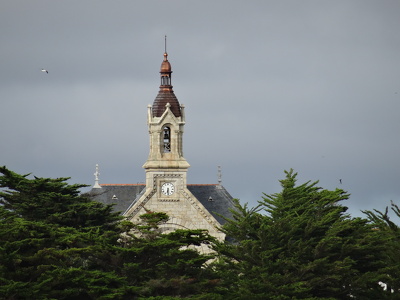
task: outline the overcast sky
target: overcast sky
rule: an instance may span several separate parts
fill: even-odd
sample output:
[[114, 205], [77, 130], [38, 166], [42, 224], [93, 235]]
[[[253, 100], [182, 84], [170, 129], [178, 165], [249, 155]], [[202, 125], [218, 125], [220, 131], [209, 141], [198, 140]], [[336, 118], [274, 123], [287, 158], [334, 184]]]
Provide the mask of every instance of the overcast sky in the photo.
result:
[[[393, 201], [400, 205], [400, 1], [393, 0], [277, 1], [204, 1], [59, 0], [1, 0], [0, 5], [0, 95], [1, 107], [0, 130], [1, 142], [0, 163], [19, 173], [31, 173], [40, 177], [71, 177], [71, 183], [93, 184], [96, 162], [100, 165], [100, 183], [136, 183], [145, 181], [143, 165], [150, 150], [147, 123], [147, 105], [153, 103], [159, 88], [159, 72], [164, 50], [164, 35], [168, 36], [167, 50], [173, 71], [172, 82], [176, 96], [186, 108], [186, 122], [184, 138], [184, 154], [191, 166], [188, 172], [188, 183], [218, 183], [217, 166], [222, 166], [222, 183], [233, 196], [254, 206], [264, 194], [272, 194], [281, 191], [279, 181], [291, 167], [298, 173], [298, 183], [320, 180], [319, 186], [329, 189], [342, 188], [352, 195], [346, 203], [352, 215], [361, 215], [360, 210], [376, 208], [382, 210]], [[42, 68], [48, 69], [48, 74], [41, 72]]]

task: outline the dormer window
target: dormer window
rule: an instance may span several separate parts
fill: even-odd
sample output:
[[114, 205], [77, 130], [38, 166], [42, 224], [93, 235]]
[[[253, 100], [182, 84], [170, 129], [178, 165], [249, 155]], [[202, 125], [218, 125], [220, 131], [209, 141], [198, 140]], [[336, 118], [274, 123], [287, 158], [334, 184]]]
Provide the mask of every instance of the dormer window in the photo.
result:
[[170, 153], [171, 151], [171, 132], [170, 127], [166, 126], [163, 129], [163, 152], [166, 153]]

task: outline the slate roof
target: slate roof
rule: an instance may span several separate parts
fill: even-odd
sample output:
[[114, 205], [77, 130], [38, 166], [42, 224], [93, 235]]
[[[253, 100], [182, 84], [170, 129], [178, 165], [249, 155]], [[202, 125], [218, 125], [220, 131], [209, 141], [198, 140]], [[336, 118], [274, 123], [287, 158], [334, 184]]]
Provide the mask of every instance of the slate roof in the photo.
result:
[[[230, 210], [234, 208], [233, 198], [222, 185], [216, 184], [188, 184], [187, 187], [189, 190], [203, 205], [216, 219], [220, 224], [224, 224], [225, 222], [223, 218], [219, 216], [219, 214], [228, 218], [232, 217]], [[114, 211], [124, 213], [133, 202], [136, 201], [145, 190], [145, 184], [100, 184], [101, 188], [92, 188], [88, 195], [94, 198], [93, 200], [106, 204], [110, 204], [114, 205]]]
[[141, 192], [145, 190], [145, 184], [100, 184], [101, 188], [92, 188], [88, 195], [92, 197], [96, 201], [102, 203], [106, 205], [114, 205], [114, 211], [117, 212], [123, 213], [137, 197]]
[[222, 185], [214, 184], [190, 184], [186, 186], [190, 191], [204, 206], [216, 219], [221, 225], [225, 223], [225, 221], [219, 214], [225, 217], [231, 218], [233, 216], [229, 209], [234, 209], [234, 204], [232, 200], [232, 196], [228, 192]]
[[179, 102], [172, 89], [172, 86], [168, 86], [166, 87], [162, 86], [153, 103], [152, 110], [153, 117], [161, 117], [164, 112], [166, 108], [166, 104], [168, 103], [171, 105], [170, 108], [175, 117], [181, 117], [181, 110]]

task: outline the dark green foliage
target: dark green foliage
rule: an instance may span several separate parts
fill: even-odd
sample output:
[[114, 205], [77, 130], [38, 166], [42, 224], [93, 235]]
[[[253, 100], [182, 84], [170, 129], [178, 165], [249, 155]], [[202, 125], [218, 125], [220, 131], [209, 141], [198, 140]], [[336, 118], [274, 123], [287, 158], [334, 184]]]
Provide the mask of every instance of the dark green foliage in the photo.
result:
[[39, 220], [45, 223], [52, 223], [70, 227], [87, 229], [93, 227], [105, 230], [115, 230], [114, 226], [119, 218], [117, 214], [111, 212], [113, 207], [109, 206], [104, 206], [80, 195], [79, 190], [86, 185], [69, 185], [65, 182], [70, 178], [59, 178], [55, 179], [34, 177], [34, 179], [28, 179], [26, 175], [20, 175], [11, 171], [4, 167], [0, 167], [0, 171], [3, 175], [0, 179], [0, 186], [7, 189], [0, 193], [0, 202], [4, 208], [9, 210], [29, 221], [34, 221]]
[[[143, 222], [142, 226], [136, 226], [113, 213], [110, 206], [104, 206], [80, 194], [78, 190], [83, 185], [69, 185], [65, 182], [67, 178], [52, 179], [35, 177], [29, 180], [28, 175], [19, 175], [2, 166], [0, 173], [0, 221], [0, 299], [134, 299], [158, 296], [168, 296], [175, 297], [195, 295], [206, 295], [210, 289], [207, 285], [210, 271], [202, 266], [211, 256], [200, 254], [191, 247], [210, 243], [213, 239], [203, 230], [177, 231], [163, 235], [157, 226], [169, 218], [163, 213], [149, 213], [142, 216]], [[131, 232], [139, 233], [134, 236]]]
[[68, 178], [54, 179], [39, 178], [27, 179], [28, 175], [19, 175], [3, 167], [0, 170], [3, 175], [0, 179], [0, 187], [3, 188], [0, 193], [0, 241], [0, 294], [6, 299], [116, 299], [125, 293], [125, 279], [103, 268], [99, 258], [107, 252], [109, 247], [117, 242], [120, 232], [118, 228], [120, 217], [115, 214], [111, 213], [111, 207], [102, 206], [79, 194], [78, 190], [82, 185], [69, 185], [64, 181]]
[[[400, 228], [398, 224], [392, 221], [389, 215], [388, 206], [384, 213], [377, 210], [371, 211], [363, 211], [373, 223], [375, 227], [375, 231], [380, 235], [385, 242], [385, 249], [383, 257], [386, 267], [385, 272], [388, 276], [381, 282], [384, 282], [388, 291], [394, 290], [393, 299], [398, 299], [398, 294], [400, 291]], [[400, 218], [400, 210], [399, 206], [392, 202], [391, 205], [391, 212], [398, 218]]]
[[381, 258], [384, 242], [368, 222], [360, 218], [352, 218], [345, 213], [347, 208], [338, 203], [348, 198], [348, 194], [339, 189], [332, 191], [322, 189], [316, 186], [317, 182], [295, 186], [296, 175], [291, 171], [286, 173], [286, 178], [281, 180], [282, 192], [272, 195], [266, 195], [256, 209], [250, 209], [237, 203], [237, 208], [233, 220], [229, 220], [223, 228], [227, 235], [235, 239], [236, 243], [219, 245], [217, 249], [221, 255], [221, 261], [217, 267], [226, 280], [226, 291], [229, 299], [355, 299], [381, 299], [382, 290], [377, 283], [385, 277], [381, 273], [383, 265]]
[[[2, 167], [0, 179], [0, 299], [120, 299], [175, 300], [183, 298], [197, 300], [247, 299], [395, 299], [398, 294], [383, 290], [377, 283], [386, 282], [391, 290], [399, 291], [400, 263], [399, 254], [400, 228], [388, 218], [388, 212], [365, 212], [370, 219], [350, 218], [341, 202], [349, 197], [343, 190], [330, 191], [317, 187], [317, 181], [296, 186], [296, 175], [291, 170], [282, 181], [282, 192], [265, 196], [256, 208], [251, 209], [238, 203], [232, 220], [228, 220], [222, 229], [235, 243], [217, 243], [205, 230], [178, 230], [171, 232], [162, 232], [163, 224], [169, 219], [165, 213], [148, 211], [141, 218], [141, 224], [132, 224], [113, 212], [111, 206], [104, 206], [79, 193], [80, 185], [67, 185], [66, 178], [52, 179], [35, 177], [31, 179]], [[196, 250], [214, 245], [215, 254], [201, 254]], [[393, 204], [392, 209], [400, 218], [400, 209]]]
[[[141, 216], [143, 223], [136, 227], [136, 231], [129, 235], [126, 241], [126, 247], [119, 252], [119, 261], [115, 263], [114, 267], [120, 271], [127, 279], [130, 285], [137, 287], [136, 292], [141, 295], [150, 297], [155, 296], [174, 296], [187, 297], [191, 295], [202, 294], [207, 294], [210, 289], [205, 287], [213, 276], [212, 271], [203, 265], [210, 259], [215, 256], [201, 254], [193, 247], [197, 246], [210, 244], [214, 239], [204, 230], [178, 230], [164, 234], [160, 233], [158, 226], [167, 220], [166, 215], [162, 213], [149, 212]], [[146, 238], [137, 237], [141, 235]]]

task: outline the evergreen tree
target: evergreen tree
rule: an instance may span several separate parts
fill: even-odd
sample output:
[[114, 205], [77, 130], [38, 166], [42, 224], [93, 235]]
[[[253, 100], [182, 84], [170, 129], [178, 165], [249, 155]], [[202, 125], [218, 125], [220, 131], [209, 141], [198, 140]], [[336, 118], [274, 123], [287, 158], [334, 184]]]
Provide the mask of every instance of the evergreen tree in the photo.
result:
[[[389, 293], [392, 294], [393, 299], [398, 299], [400, 291], [400, 226], [390, 219], [388, 207], [387, 206], [384, 213], [377, 210], [369, 211], [363, 211], [373, 223], [377, 232], [385, 241], [385, 249], [383, 257], [386, 267], [384, 271], [388, 276], [382, 282], [382, 284]], [[391, 201], [391, 212], [398, 218], [400, 218], [400, 207]]]
[[124, 249], [119, 252], [119, 259], [114, 262], [114, 267], [127, 278], [129, 284], [136, 287], [135, 292], [140, 295], [140, 299], [157, 299], [155, 297], [163, 297], [192, 298], [197, 296], [208, 298], [215, 284], [213, 280], [215, 277], [212, 270], [206, 266], [206, 262], [213, 258], [214, 254], [202, 254], [198, 252], [197, 247], [210, 245], [215, 239], [204, 230], [177, 230], [163, 234], [159, 226], [163, 224], [168, 218], [167, 214], [147, 211], [147, 213], [141, 216], [142, 222], [138, 225], [131, 225], [135, 230], [129, 230], [124, 240]]
[[119, 216], [111, 212], [111, 207], [102, 205], [80, 195], [78, 190], [83, 185], [69, 185], [65, 182], [68, 178], [49, 179], [35, 177], [29, 180], [28, 175], [20, 175], [1, 166], [0, 187], [0, 221], [0, 295], [5, 299], [117, 299], [125, 293], [125, 279], [103, 268], [100, 258], [108, 251], [109, 245], [115, 244], [119, 237]]
[[317, 187], [317, 182], [304, 184], [296, 186], [296, 173], [286, 171], [286, 178], [280, 181], [283, 189], [279, 194], [265, 195], [257, 208], [250, 209], [237, 203], [237, 209], [232, 220], [228, 219], [222, 230], [236, 241], [231, 244], [219, 244], [216, 248], [220, 255], [220, 260], [216, 267], [222, 277], [226, 278], [224, 288], [220, 288], [220, 293], [231, 299], [383, 299], [384, 293], [378, 282], [384, 278], [382, 274], [382, 251], [385, 246], [384, 240], [364, 218], [351, 218], [346, 212], [347, 208], [339, 203], [344, 200], [350, 196], [340, 189], [332, 191]]
[[169, 218], [165, 213], [149, 212], [142, 216], [142, 225], [135, 225], [123, 219], [117, 214], [112, 212], [112, 208], [93, 201], [85, 195], [80, 194], [79, 189], [84, 185], [68, 185], [65, 178], [52, 179], [35, 177], [31, 179], [26, 175], [20, 175], [9, 170], [5, 167], [0, 167], [0, 245], [0, 299], [155, 299], [160, 296], [169, 299], [185, 297], [195, 299], [213, 299], [210, 295], [215, 284], [211, 270], [204, 265], [212, 256], [199, 253], [194, 247], [211, 243], [213, 239], [205, 230], [179, 230], [168, 233], [162, 233], [158, 226]]

